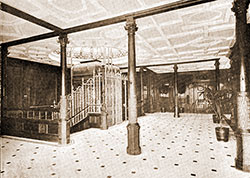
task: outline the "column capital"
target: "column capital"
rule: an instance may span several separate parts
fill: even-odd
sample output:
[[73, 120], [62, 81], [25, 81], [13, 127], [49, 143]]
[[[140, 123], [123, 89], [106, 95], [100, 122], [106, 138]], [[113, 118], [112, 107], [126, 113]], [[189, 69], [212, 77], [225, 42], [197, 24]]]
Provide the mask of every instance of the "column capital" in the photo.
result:
[[235, 16], [239, 15], [243, 15], [247, 13], [247, 10], [249, 6], [249, 2], [250, 4], [249, 0], [234, 0], [233, 5], [234, 6], [230, 9], [235, 13]]
[[8, 50], [8, 46], [3, 45], [2, 47], [1, 45], [1, 52], [3, 56], [3, 57], [7, 57], [8, 53], [9, 54]]
[[133, 17], [129, 17], [126, 22], [126, 26], [124, 27], [126, 31], [127, 29], [128, 33], [129, 34], [134, 34], [138, 29], [137, 24], [136, 26], [135, 19]]
[[176, 63], [173, 68], [175, 72], [176, 71], [178, 70], [178, 67]]
[[61, 34], [60, 36], [59, 34], [58, 43], [60, 43], [61, 46], [66, 47], [66, 46], [69, 42], [68, 39], [67, 34]]
[[3, 44], [1, 47], [2, 52], [3, 51], [7, 51], [8, 54], [8, 46]]
[[1, 45], [0, 48], [3, 50], [9, 47], [6, 45]]
[[219, 68], [220, 63], [219, 60], [215, 60], [215, 64], [214, 64], [216, 68]]

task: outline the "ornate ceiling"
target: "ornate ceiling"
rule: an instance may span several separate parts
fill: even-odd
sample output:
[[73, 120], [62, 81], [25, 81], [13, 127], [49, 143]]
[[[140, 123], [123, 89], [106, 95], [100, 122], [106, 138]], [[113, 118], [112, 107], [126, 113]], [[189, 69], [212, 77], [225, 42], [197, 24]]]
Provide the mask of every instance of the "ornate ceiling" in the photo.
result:
[[[157, 64], [196, 60], [200, 60], [214, 58], [221, 58], [221, 68], [230, 68], [229, 61], [226, 56], [235, 39], [235, 18], [231, 9], [233, 0], [219, 0], [213, 2], [178, 10], [139, 19], [136, 21], [138, 28], [136, 35], [136, 55], [137, 65]], [[34, 1], [30, 0], [2, 0], [2, 2], [62, 28], [67, 28], [96, 21], [123, 14], [176, 1], [177, 0], [38, 0]], [[96, 48], [105, 47], [115, 48], [122, 51], [127, 51], [127, 31], [124, 29], [125, 23], [121, 23], [71, 34], [69, 36], [69, 48], [90, 47]], [[17, 46], [10, 47], [9, 52], [9, 56], [55, 65], [59, 65], [58, 58], [50, 56], [60, 47], [56, 38], [53, 38]], [[0, 12], [0, 43], [49, 32], [51, 31], [1, 11]], [[214, 62], [206, 62], [179, 66], [180, 71], [187, 71], [210, 69], [214, 69]], [[173, 71], [172, 66], [163, 66], [161, 67], [151, 67], [152, 70], [158, 73], [163, 73]], [[127, 56], [113, 59], [114, 63], [120, 66], [127, 66]]]

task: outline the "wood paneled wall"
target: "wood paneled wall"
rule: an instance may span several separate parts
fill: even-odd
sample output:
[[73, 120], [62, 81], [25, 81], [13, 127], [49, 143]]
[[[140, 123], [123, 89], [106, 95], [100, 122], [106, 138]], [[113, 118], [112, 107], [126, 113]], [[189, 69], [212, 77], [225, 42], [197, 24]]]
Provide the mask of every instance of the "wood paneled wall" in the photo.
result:
[[[61, 82], [61, 72], [60, 67], [54, 66], [38, 63], [22, 60], [11, 58], [7, 58], [7, 66], [6, 73], [7, 71], [6, 88], [7, 94], [6, 101], [6, 106], [5, 106], [7, 110], [24, 110], [28, 109], [32, 106], [44, 106], [53, 105], [54, 100], [56, 104], [60, 101]], [[70, 91], [70, 76], [68, 73], [68, 85], [67, 90]]]
[[[143, 72], [144, 102], [144, 109], [145, 113], [160, 112], [160, 111], [165, 112], [173, 112], [174, 105], [173, 90], [173, 86], [174, 74], [172, 73], [160, 74], [156, 74], [148, 69]], [[215, 86], [215, 73], [214, 69], [209, 71], [184, 72], [177, 74], [179, 75], [178, 82], [178, 90], [180, 94], [179, 99], [179, 105], [182, 109], [182, 112], [202, 112], [200, 113], [208, 112], [207, 106], [203, 106], [202, 103], [199, 105], [195, 104], [198, 99], [198, 94], [197, 87], [193, 87], [192, 88], [193, 84], [198, 84], [202, 85], [204, 84], [208, 85]], [[138, 71], [137, 76], [137, 90], [138, 116], [140, 116], [141, 106], [140, 104], [142, 99], [141, 90], [140, 74]], [[225, 70], [221, 70], [220, 82], [223, 84], [227, 83], [229, 79], [231, 74], [229, 69]], [[168, 91], [166, 93], [164, 93], [164, 90]], [[226, 113], [230, 112], [226, 109]], [[160, 95], [163, 90], [163, 95]], [[168, 84], [167, 88], [165, 84]]]
[[[3, 118], [1, 118], [2, 122], [1, 127], [2, 134], [38, 139], [58, 142], [58, 118], [46, 117], [40, 116], [40, 110], [42, 115], [52, 111], [58, 112], [50, 106], [52, 106], [60, 101], [61, 89], [61, 69], [60, 67], [43, 64], [12, 58], [7, 58], [6, 69], [6, 74], [4, 82], [4, 86], [6, 86], [6, 95], [4, 98]], [[67, 76], [67, 88], [66, 93], [70, 92], [70, 74], [68, 69]], [[33, 117], [28, 116], [33, 112]]]
[[137, 72], [136, 80], [137, 98], [137, 110], [138, 116], [140, 116], [144, 114], [144, 113], [141, 113], [141, 111], [142, 103], [143, 103], [144, 111], [146, 113], [160, 112], [160, 106], [159, 97], [160, 99], [159, 92], [159, 83], [158, 85], [159, 80], [158, 75], [152, 71], [148, 69], [146, 69], [143, 73], [143, 77], [142, 81], [143, 85], [143, 94], [141, 94], [141, 79], [140, 72]]

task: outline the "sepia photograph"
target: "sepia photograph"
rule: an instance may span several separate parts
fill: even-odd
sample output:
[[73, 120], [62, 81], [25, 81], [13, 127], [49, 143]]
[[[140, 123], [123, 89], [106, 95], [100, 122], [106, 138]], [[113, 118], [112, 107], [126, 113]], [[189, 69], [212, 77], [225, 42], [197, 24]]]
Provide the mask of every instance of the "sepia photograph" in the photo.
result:
[[249, 8], [250, 0], [0, 0], [0, 174], [0, 178], [196, 178], [250, 178], [250, 15]]

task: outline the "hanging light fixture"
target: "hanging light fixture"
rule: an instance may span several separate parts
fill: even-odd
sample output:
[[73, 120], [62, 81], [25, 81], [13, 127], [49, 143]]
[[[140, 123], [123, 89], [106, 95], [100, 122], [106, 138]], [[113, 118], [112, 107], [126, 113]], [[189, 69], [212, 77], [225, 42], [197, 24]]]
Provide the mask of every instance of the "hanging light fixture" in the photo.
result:
[[[102, 61], [107, 58], [110, 63], [113, 59], [119, 58], [127, 56], [127, 51], [125, 50], [113, 47], [103, 46], [98, 47], [88, 46], [84, 46], [82, 47], [68, 47], [67, 50], [67, 58], [72, 57], [73, 61], [76, 60], [76, 61], [93, 60], [98, 60]], [[58, 49], [57, 49], [50, 54], [49, 57], [54, 59], [57, 56], [59, 60], [60, 53], [60, 50]]]

